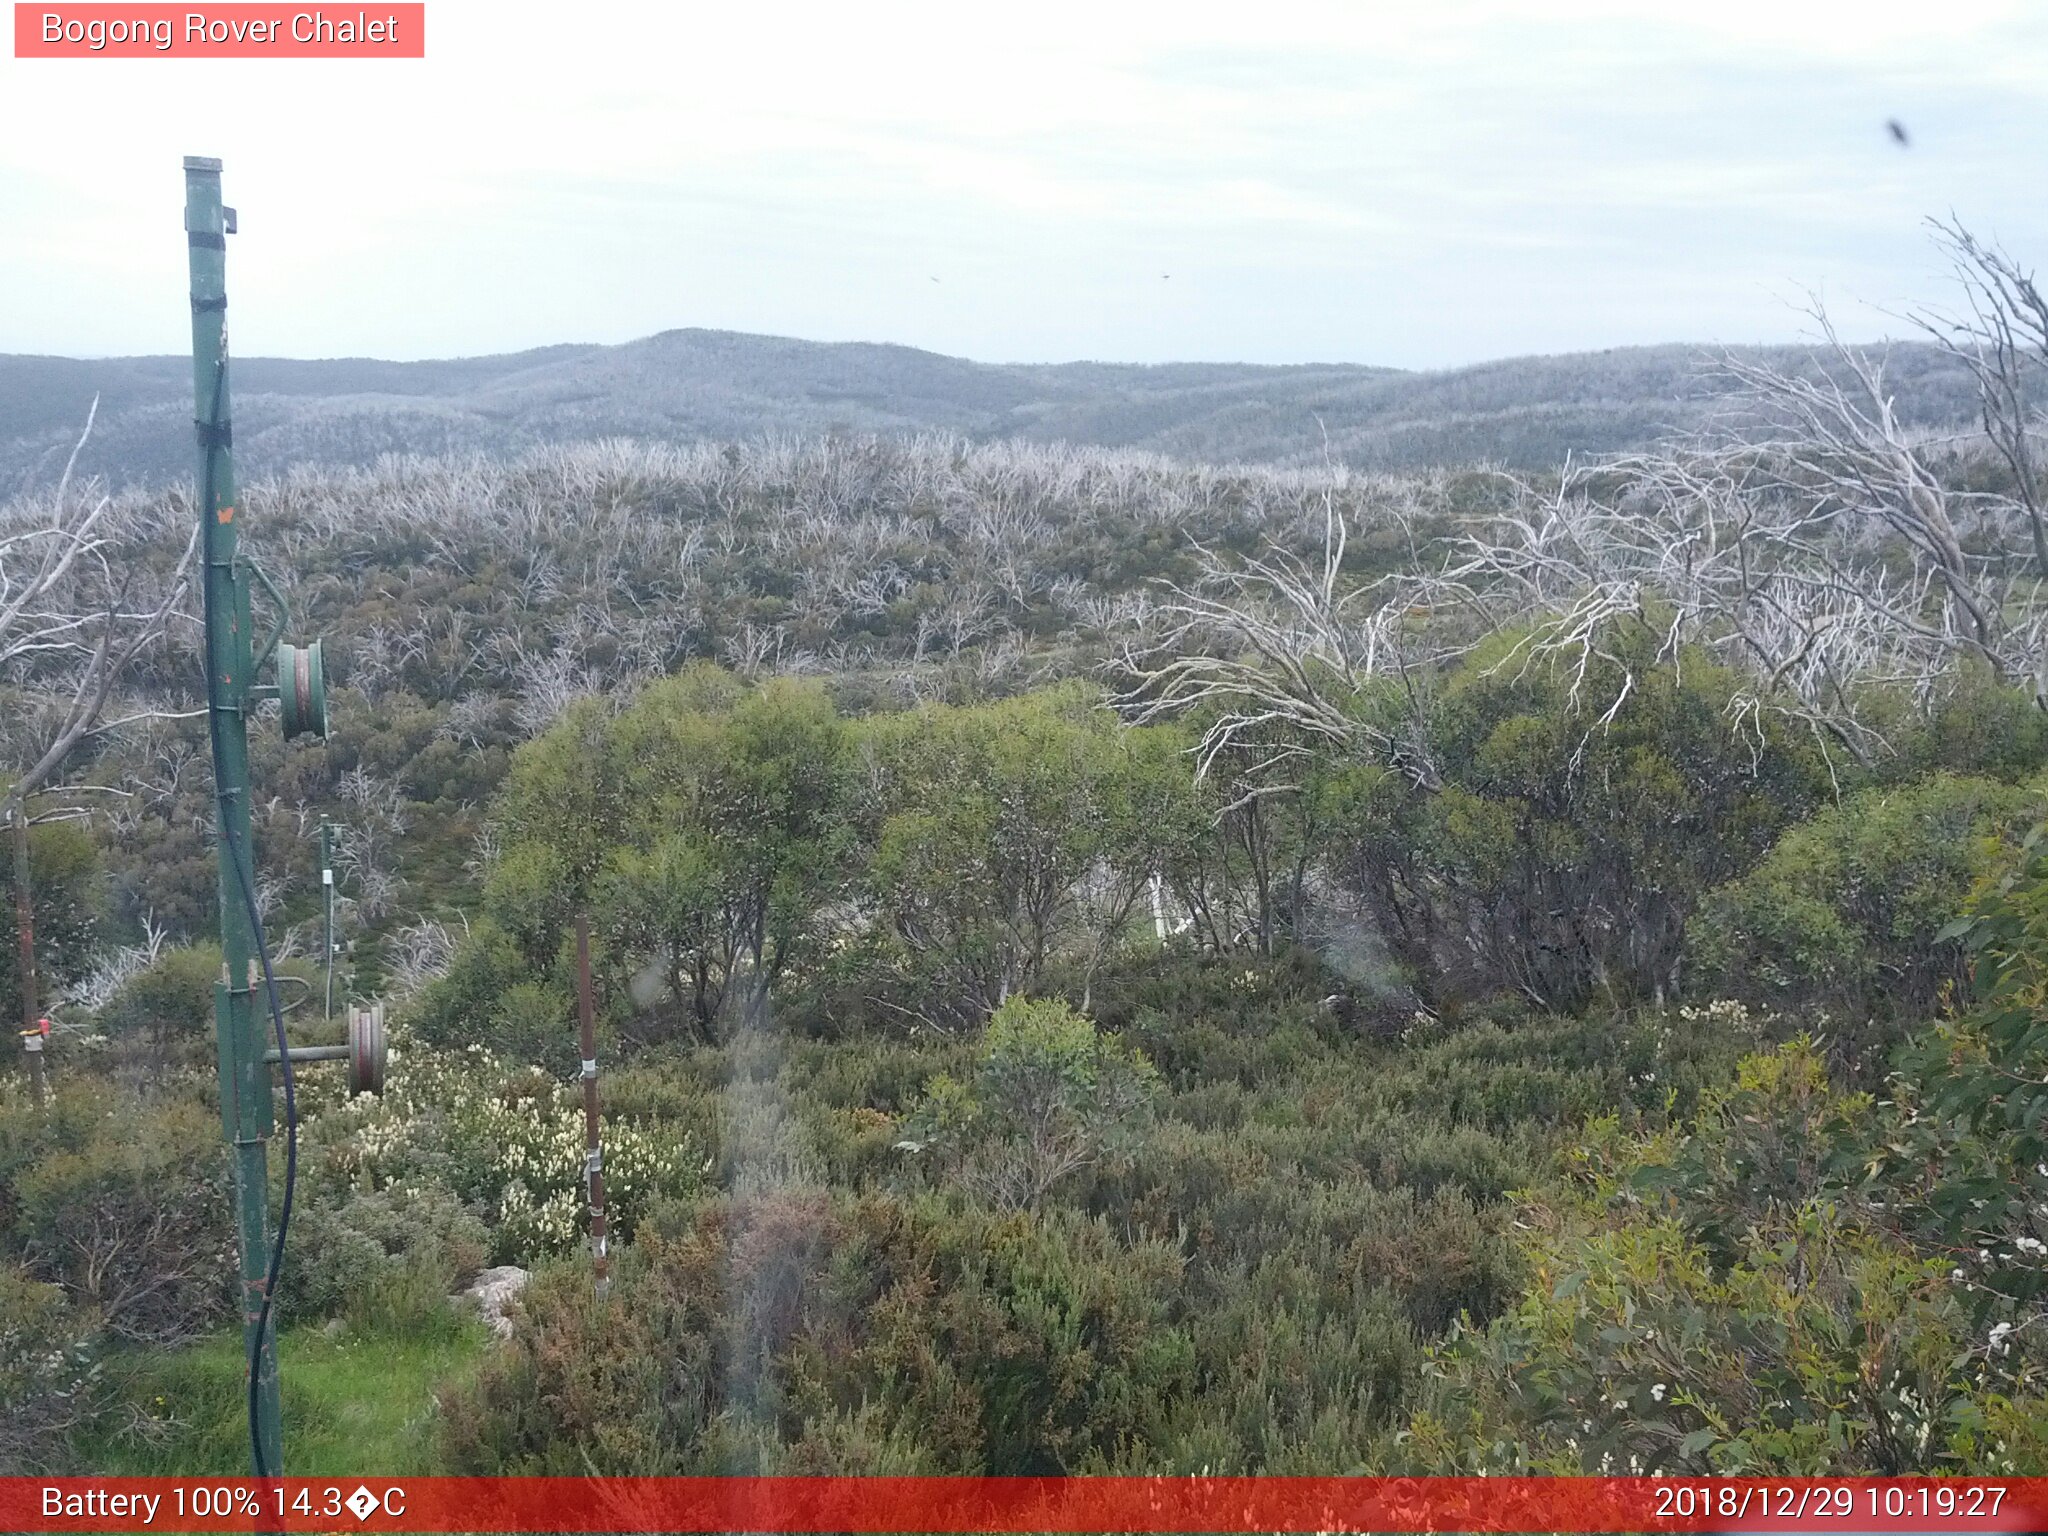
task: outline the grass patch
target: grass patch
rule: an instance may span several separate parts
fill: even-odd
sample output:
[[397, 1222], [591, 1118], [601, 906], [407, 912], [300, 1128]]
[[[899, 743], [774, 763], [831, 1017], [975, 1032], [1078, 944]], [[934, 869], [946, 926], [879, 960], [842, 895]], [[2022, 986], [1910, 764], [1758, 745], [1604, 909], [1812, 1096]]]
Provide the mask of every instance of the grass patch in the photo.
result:
[[[468, 1376], [483, 1353], [489, 1336], [478, 1324], [464, 1323], [432, 1337], [298, 1329], [280, 1339], [286, 1471], [293, 1476], [433, 1475], [441, 1470], [433, 1424], [439, 1390]], [[245, 1475], [249, 1466], [244, 1362], [238, 1333], [216, 1335], [177, 1352], [135, 1354], [109, 1364], [118, 1397], [107, 1431], [82, 1448], [85, 1463], [104, 1475], [163, 1476]]]

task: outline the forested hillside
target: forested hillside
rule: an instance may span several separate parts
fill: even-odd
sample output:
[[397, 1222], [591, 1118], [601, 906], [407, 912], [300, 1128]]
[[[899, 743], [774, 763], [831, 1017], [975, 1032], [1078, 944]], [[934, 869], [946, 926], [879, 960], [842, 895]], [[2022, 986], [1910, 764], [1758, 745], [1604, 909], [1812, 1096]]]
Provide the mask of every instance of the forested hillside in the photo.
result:
[[[281, 1353], [293, 1469], [560, 1472], [2048, 1471], [2048, 1145], [2043, 1145], [2048, 779], [2031, 438], [1927, 436], [1953, 375], [1910, 353], [1903, 378], [1842, 353], [1826, 375], [1771, 355], [1728, 362], [1729, 429], [1566, 467], [1361, 470], [1338, 422], [1327, 463], [1284, 389], [1183, 372], [1170, 393], [1257, 393], [1307, 466], [1212, 466], [1130, 449], [974, 439], [1026, 405], [994, 391], [959, 433], [758, 435], [674, 446], [612, 442], [250, 474], [236, 513], [245, 541], [331, 656], [333, 729], [323, 743], [254, 732], [258, 892], [299, 1037], [319, 1036], [317, 821], [339, 826], [343, 991], [392, 1003], [397, 1048], [381, 1097], [306, 1071]], [[40, 985], [57, 999], [47, 1104], [14, 1069], [0, 1085], [0, 1310], [0, 1460], [12, 1468], [233, 1470], [245, 1461], [213, 1063], [213, 798], [188, 596], [189, 493], [73, 482], [8, 503], [0, 531], [28, 548], [90, 512], [101, 551], [45, 593], [121, 636], [160, 599], [172, 612], [29, 806]], [[577, 922], [588, 923], [598, 1004], [614, 1276], [599, 1301], [586, 1246], [573, 981]], [[0, 754], [11, 776], [42, 760], [95, 663], [63, 639], [6, 651]], [[1428, 384], [1434, 442], [1516, 410], [1512, 371]], [[446, 1299], [491, 1264], [532, 1272], [499, 1338]], [[529, 385], [561, 402], [591, 351], [531, 360]], [[252, 401], [235, 445], [257, 467], [265, 428]], [[483, 369], [460, 388], [525, 390]], [[20, 1001], [7, 945], [0, 1006]]]
[[[1578, 456], [1644, 448], [1665, 435], [1698, 427], [1732, 391], [1698, 348], [1677, 346], [1515, 359], [1426, 374], [1347, 365], [989, 365], [891, 346], [816, 343], [702, 330], [677, 330], [620, 346], [565, 346], [506, 356], [410, 363], [248, 358], [235, 362], [236, 430], [248, 464], [367, 467], [385, 454], [503, 454], [612, 436], [680, 443], [786, 433], [938, 432], [968, 437], [1145, 449], [1208, 462], [1322, 463], [1326, 454], [1359, 470], [1401, 470], [1489, 463], [1536, 469]], [[54, 481], [96, 394], [101, 416], [80, 468], [116, 481], [180, 481], [189, 475], [190, 364], [185, 358], [76, 359], [0, 356], [0, 488]], [[1932, 345], [1904, 344], [1892, 350], [1892, 373], [1912, 425], [1947, 428], [1971, 419], [1975, 399], [1967, 370]], [[1817, 371], [1809, 348], [1739, 350], [1737, 355]]]

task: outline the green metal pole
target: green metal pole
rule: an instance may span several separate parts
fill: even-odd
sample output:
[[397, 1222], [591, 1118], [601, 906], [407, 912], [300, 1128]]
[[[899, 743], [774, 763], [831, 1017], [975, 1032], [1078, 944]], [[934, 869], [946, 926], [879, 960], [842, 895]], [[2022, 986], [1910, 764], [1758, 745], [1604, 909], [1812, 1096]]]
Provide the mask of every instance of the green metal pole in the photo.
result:
[[324, 1017], [331, 1020], [334, 983], [334, 878], [331, 854], [331, 825], [324, 815], [319, 825], [321, 875], [325, 915], [324, 931], [325, 993]]
[[259, 1474], [282, 1471], [281, 1421], [273, 1326], [258, 1327], [270, 1258], [266, 1143], [274, 1127], [270, 1070], [263, 1058], [269, 1043], [255, 1011], [256, 944], [242, 892], [252, 842], [246, 718], [254, 679], [249, 575], [237, 562], [236, 488], [229, 444], [228, 340], [225, 313], [225, 239], [229, 219], [221, 203], [220, 161], [188, 156], [184, 162], [194, 361], [195, 419], [201, 425], [198, 504], [207, 551], [203, 576], [210, 618], [207, 637], [209, 708], [220, 824], [217, 830], [223, 975], [216, 988], [216, 1024], [224, 1133], [233, 1151], [245, 1358], [256, 1357], [257, 1426], [263, 1448], [254, 1469]]

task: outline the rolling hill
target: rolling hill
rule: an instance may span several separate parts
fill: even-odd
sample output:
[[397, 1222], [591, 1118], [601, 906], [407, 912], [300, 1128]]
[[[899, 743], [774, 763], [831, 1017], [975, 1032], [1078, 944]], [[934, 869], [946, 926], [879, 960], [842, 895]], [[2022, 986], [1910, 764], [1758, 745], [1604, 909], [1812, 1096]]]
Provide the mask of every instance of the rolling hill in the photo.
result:
[[[1355, 467], [1395, 469], [1480, 461], [1535, 468], [1573, 454], [1620, 451], [1697, 424], [1719, 395], [1704, 349], [1678, 345], [1514, 359], [1431, 373], [1348, 365], [1264, 366], [1228, 363], [1007, 365], [978, 363], [894, 345], [830, 344], [708, 330], [674, 330], [620, 346], [566, 345], [500, 356], [432, 361], [237, 359], [234, 376], [236, 441], [245, 475], [276, 472], [295, 464], [364, 464], [386, 454], [504, 453], [549, 442], [623, 436], [667, 441], [744, 438], [772, 432], [944, 432], [979, 440], [1009, 437], [1150, 449], [1188, 460], [1305, 463], [1329, 451]], [[100, 418], [79, 467], [118, 484], [176, 479], [191, 471], [190, 363], [182, 357], [78, 359], [0, 354], [0, 491], [49, 480], [60, 468], [96, 393]], [[1963, 372], [1923, 345], [1893, 347], [1890, 365], [1908, 416], [1927, 425], [1962, 420], [1974, 409]], [[1805, 366], [1804, 348], [1770, 349], [1786, 365]]]

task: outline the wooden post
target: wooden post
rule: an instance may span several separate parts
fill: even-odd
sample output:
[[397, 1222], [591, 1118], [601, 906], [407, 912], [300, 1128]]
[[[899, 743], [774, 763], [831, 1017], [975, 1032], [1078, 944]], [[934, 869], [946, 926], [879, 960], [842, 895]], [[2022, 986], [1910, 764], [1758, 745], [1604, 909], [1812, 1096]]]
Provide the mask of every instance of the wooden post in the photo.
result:
[[21, 1044], [28, 1057], [30, 1074], [38, 1102], [43, 1102], [46, 1090], [46, 1073], [38, 1004], [28, 816], [25, 803], [16, 805], [12, 821], [13, 884], [19, 948], [17, 968], [21, 1007]]
[[594, 1290], [600, 1301], [608, 1295], [608, 1252], [597, 1075], [593, 984], [591, 979], [588, 914], [579, 910], [576, 927], [581, 1068], [586, 1128], [586, 1154], [585, 1171], [591, 1217], [590, 1239], [594, 1268]]

